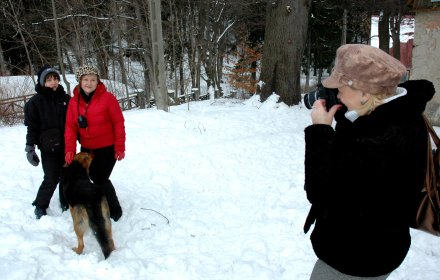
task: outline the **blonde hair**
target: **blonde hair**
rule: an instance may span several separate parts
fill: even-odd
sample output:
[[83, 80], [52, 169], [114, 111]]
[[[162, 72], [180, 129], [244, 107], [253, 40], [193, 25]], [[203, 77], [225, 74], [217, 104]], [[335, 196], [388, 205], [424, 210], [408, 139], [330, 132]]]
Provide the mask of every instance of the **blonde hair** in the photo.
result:
[[391, 96], [389, 93], [381, 94], [376, 93], [374, 94], [370, 94], [370, 97], [365, 104], [361, 105], [361, 107], [357, 112], [359, 116], [367, 115], [374, 111], [377, 107], [383, 104], [383, 100]]

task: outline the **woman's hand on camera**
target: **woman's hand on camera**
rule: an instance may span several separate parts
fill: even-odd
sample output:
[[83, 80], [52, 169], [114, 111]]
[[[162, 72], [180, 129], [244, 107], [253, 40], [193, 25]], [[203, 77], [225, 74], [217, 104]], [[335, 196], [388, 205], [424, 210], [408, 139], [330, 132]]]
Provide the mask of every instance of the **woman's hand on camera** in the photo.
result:
[[333, 121], [334, 116], [337, 110], [341, 109], [341, 105], [339, 104], [332, 106], [329, 111], [327, 111], [324, 99], [319, 99], [314, 102], [311, 113], [312, 123], [315, 124], [324, 124], [331, 125]]

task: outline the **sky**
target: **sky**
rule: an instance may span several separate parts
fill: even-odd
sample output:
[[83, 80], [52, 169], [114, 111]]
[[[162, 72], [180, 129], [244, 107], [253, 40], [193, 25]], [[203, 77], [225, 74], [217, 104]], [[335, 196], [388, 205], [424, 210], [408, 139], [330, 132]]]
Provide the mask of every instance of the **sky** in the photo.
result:
[[[43, 176], [41, 165], [34, 167], [27, 162], [24, 150], [26, 127], [20, 124], [9, 127], [1, 126], [0, 211], [0, 279], [16, 280], [37, 279], [42, 280], [77, 279], [226, 280], [293, 280], [309, 279], [316, 257], [310, 243], [310, 232], [304, 235], [302, 227], [310, 206], [304, 191], [304, 128], [310, 124], [310, 112], [302, 105], [289, 107], [282, 103], [277, 103], [278, 96], [274, 94], [264, 104], [255, 96], [248, 100], [228, 99], [209, 100], [170, 107], [170, 113], [154, 109], [143, 110], [137, 109], [124, 112], [127, 139], [125, 159], [117, 163], [111, 176], [123, 209], [123, 217], [112, 225], [116, 249], [106, 261], [90, 231], [85, 237], [85, 251], [79, 256], [70, 249], [77, 244], [69, 211], [61, 213], [57, 192], [51, 200], [47, 215], [36, 221], [32, 204]], [[440, 254], [438, 238], [412, 229], [412, 246], [405, 261], [388, 279], [435, 280], [440, 274]]]

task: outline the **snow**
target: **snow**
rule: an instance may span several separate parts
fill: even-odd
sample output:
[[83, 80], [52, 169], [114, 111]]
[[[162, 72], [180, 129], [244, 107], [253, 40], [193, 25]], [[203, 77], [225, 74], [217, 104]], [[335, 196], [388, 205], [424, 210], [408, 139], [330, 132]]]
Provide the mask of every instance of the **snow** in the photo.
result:
[[[184, 279], [193, 280], [218, 279], [257, 280], [290, 279], [308, 279], [316, 259], [309, 239], [310, 233], [304, 234], [302, 228], [309, 206], [304, 190], [304, 128], [310, 124], [310, 111], [301, 105], [290, 107], [278, 102], [274, 94], [262, 104], [256, 96], [248, 100], [224, 99], [200, 101], [174, 107], [168, 113], [154, 109], [125, 111], [124, 116], [126, 120], [127, 144], [126, 158], [116, 164], [111, 179], [116, 188], [124, 213], [120, 221], [112, 223], [116, 249], [106, 261], [90, 232], [85, 237], [85, 251], [79, 256], [70, 249], [77, 245], [70, 213], [60, 211], [57, 192], [53, 197], [47, 215], [36, 221], [32, 204], [43, 176], [41, 165], [35, 168], [28, 163], [24, 152], [26, 128], [20, 124], [10, 127], [0, 127], [1, 142], [0, 195], [0, 279], [37, 279], [41, 280], [62, 279]], [[412, 247], [403, 263], [388, 279], [435, 280], [440, 273], [440, 253], [438, 247], [438, 238], [412, 229]]]
[[[403, 18], [401, 23], [400, 30], [400, 42], [402, 43], [406, 43], [409, 39], [414, 39], [415, 19], [414, 17], [410, 17], [408, 16]], [[371, 36], [371, 45], [375, 47], [379, 47], [378, 29], [378, 25], [379, 17], [374, 15], [371, 19], [371, 28], [370, 32]], [[393, 41], [390, 34], [390, 49], [393, 45]]]

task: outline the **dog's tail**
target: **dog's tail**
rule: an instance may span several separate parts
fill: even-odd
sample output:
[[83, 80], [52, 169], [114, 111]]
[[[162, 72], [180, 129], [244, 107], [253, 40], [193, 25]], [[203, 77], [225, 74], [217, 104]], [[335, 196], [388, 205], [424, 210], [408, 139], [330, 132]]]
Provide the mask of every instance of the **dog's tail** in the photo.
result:
[[99, 203], [93, 203], [86, 205], [86, 210], [89, 217], [89, 223], [92, 230], [99, 244], [104, 255], [106, 260], [114, 249], [114, 245], [111, 232], [111, 222], [109, 217], [108, 205], [106, 199], [103, 195]]

